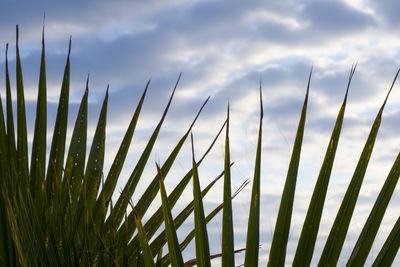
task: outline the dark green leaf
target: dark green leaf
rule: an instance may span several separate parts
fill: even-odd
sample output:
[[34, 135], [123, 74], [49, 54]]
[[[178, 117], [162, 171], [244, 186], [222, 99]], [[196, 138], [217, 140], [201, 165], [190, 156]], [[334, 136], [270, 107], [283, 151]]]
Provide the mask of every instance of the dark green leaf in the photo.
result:
[[[122, 192], [122, 194], [129, 198], [132, 196], [141, 177], [144, 169], [146, 165], [151, 152], [157, 138], [162, 125], [164, 121], [170, 106], [173, 97], [181, 76], [180, 74], [174, 88], [170, 98], [161, 119], [149, 140], [140, 158], [126, 184]], [[105, 194], [106, 206], [111, 198], [115, 188], [115, 184], [111, 184], [110, 188], [104, 188], [108, 191], [103, 191], [99, 194]], [[126, 201], [123, 201], [123, 199], [118, 199], [114, 209], [117, 211], [124, 211], [126, 209], [127, 205]], [[99, 207], [97, 205], [96, 209], [97, 211]], [[123, 215], [123, 212], [119, 213]]]
[[348, 91], [357, 65], [353, 65], [351, 69], [344, 99], [336, 120], [334, 128], [326, 151], [325, 156], [313, 193], [305, 219], [293, 262], [293, 266], [306, 266], [310, 265], [316, 241], [327, 191], [333, 164], [339, 139], [343, 121], [347, 99]]
[[88, 208], [90, 212], [96, 199], [101, 177], [103, 171], [104, 163], [104, 153], [106, 130], [107, 105], [108, 103], [108, 86], [101, 110], [92, 143], [91, 148], [87, 162], [83, 184], [85, 188], [83, 189], [81, 194], [81, 198], [85, 198], [88, 203]]
[[230, 166], [231, 164], [230, 159], [229, 136], [229, 106], [228, 104], [227, 115], [226, 137], [225, 140], [225, 149], [224, 172], [224, 178], [223, 201], [223, 211], [222, 234], [222, 266], [234, 266], [234, 243], [233, 220], [232, 214], [231, 191], [231, 183]]
[[284, 266], [288, 239], [291, 221], [294, 197], [297, 178], [297, 175], [299, 164], [306, 117], [307, 106], [309, 91], [312, 69], [311, 69], [308, 81], [307, 90], [301, 114], [301, 116], [297, 131], [294, 145], [286, 180], [283, 191], [280, 206], [276, 223], [268, 261], [268, 266]]
[[45, 61], [44, 31], [43, 28], [42, 39], [42, 50], [38, 91], [36, 115], [35, 125], [32, 148], [31, 160], [30, 179], [31, 188], [33, 197], [38, 193], [44, 183], [46, 156], [47, 114], [46, 78]]
[[[182, 243], [181, 242], [180, 246], [182, 252], [189, 244], [194, 237], [195, 235], [195, 229], [193, 229], [186, 237]], [[214, 209], [214, 210], [209, 213], [205, 219], [206, 223], [209, 223], [223, 208], [223, 203], [221, 203], [221, 204]], [[236, 197], [245, 187], [249, 182], [246, 180], [235, 192], [232, 196], [232, 199]], [[162, 266], [165, 266], [169, 264], [169, 257], [167, 254], [162, 260]], [[180, 225], [178, 219], [180, 215], [178, 215], [174, 222], [177, 227]], [[202, 193], [202, 194], [204, 198], [204, 189]], [[161, 236], [162, 235], [160, 235], [157, 239]]]
[[150, 81], [146, 85], [145, 89], [137, 106], [128, 128], [115, 158], [111, 167], [104, 185], [100, 195], [104, 195], [106, 199], [107, 198], [112, 195], [114, 190], [120, 173], [128, 151], [136, 126], [143, 104], [144, 100]]
[[20, 59], [18, 42], [19, 38], [19, 34], [18, 25], [16, 27], [16, 76], [17, 98], [17, 153], [18, 161], [17, 167], [18, 177], [27, 183], [29, 174], [28, 165], [28, 158], [27, 135], [26, 116], [25, 105], [24, 92], [22, 72]]
[[365, 224], [361, 233], [354, 247], [351, 255], [347, 264], [347, 266], [363, 266], [371, 249], [373, 243], [381, 223], [387, 207], [391, 198], [398, 181], [400, 174], [400, 153], [399, 153], [393, 166], [385, 182]]
[[8, 145], [7, 147], [9, 155], [9, 168], [13, 176], [16, 175], [17, 161], [17, 154], [15, 140], [15, 134], [14, 121], [12, 103], [11, 87], [10, 82], [8, 63], [8, 43], [6, 46], [6, 87], [7, 119], [7, 139]]
[[[189, 216], [192, 212], [194, 208], [194, 201], [191, 201], [176, 217], [174, 220], [174, 224], [177, 230]], [[165, 235], [165, 231], [162, 231], [154, 240], [151, 244], [151, 246], [153, 253], [160, 250], [162, 248], [166, 241]], [[150, 224], [150, 220], [146, 223], [145, 228], [147, 228], [148, 237], [153, 236], [156, 231], [159, 227], [159, 224], [156, 225]], [[210, 182], [208, 186], [202, 190], [202, 197], [204, 197], [217, 181], [224, 175], [223, 171], [220, 175]], [[156, 218], [158, 221], [158, 210], [151, 219], [155, 216], [157, 216]], [[168, 199], [170, 204], [171, 202], [172, 192]], [[192, 239], [194, 236], [194, 230], [193, 233]], [[181, 245], [181, 249], [183, 249], [182, 244]], [[173, 194], [176, 189], [175, 187]], [[172, 208], [172, 204], [170, 207]], [[222, 210], [222, 203], [221, 208]], [[175, 202], [172, 203], [175, 204]]]
[[245, 255], [245, 260], [244, 267], [258, 266], [259, 244], [259, 229], [260, 207], [260, 183], [261, 161], [262, 139], [262, 131], [263, 109], [262, 94], [261, 81], [260, 83], [260, 116], [259, 127], [258, 140], [256, 154], [253, 183], [251, 200], [250, 204], [250, 208], [247, 231], [247, 235]]
[[193, 135], [191, 135], [192, 151], [192, 158], [193, 180], [193, 188], [194, 210], [194, 214], [195, 236], [196, 250], [197, 266], [203, 267], [204, 266], [211, 266], [210, 259], [209, 242], [205, 218], [200, 186], [199, 177], [197, 166], [195, 159], [194, 152]]
[[399, 217], [394, 226], [383, 246], [372, 266], [374, 267], [385, 266], [391, 266], [398, 251], [400, 246], [400, 217]]
[[368, 138], [361, 154], [356, 168], [350, 183], [348, 187], [332, 227], [325, 245], [318, 266], [325, 266], [328, 264], [336, 264], [338, 260], [345, 239], [360, 190], [374, 145], [381, 121], [382, 113], [390, 93], [398, 76], [400, 68], [395, 77], [388, 93], [378, 113], [370, 131]]
[[176, 231], [171, 213], [169, 206], [168, 200], [163, 181], [162, 172], [157, 164], [157, 169], [159, 177], [160, 190], [163, 210], [165, 227], [168, 244], [169, 255], [172, 266], [183, 267], [183, 260], [182, 255], [180, 250]]
[[[141, 196], [136, 206], [136, 209], [139, 215], [139, 216], [143, 216], [154, 199], [158, 191], [159, 186], [158, 183], [158, 175], [156, 175], [150, 184]], [[167, 159], [161, 168], [165, 180], [167, 175], [183, 145], [188, 135], [201, 112], [208, 100], [208, 98], [203, 104], [200, 109], [188, 130], [180, 140], [168, 157]], [[182, 189], [180, 192], [182, 192], [189, 180], [192, 174], [191, 175], [191, 170], [177, 187]], [[128, 232], [119, 231], [119, 236], [124, 235], [131, 236], [136, 228], [130, 227]], [[181, 194], [174, 194], [175, 189], [171, 194], [170, 199], [177, 199]], [[117, 217], [117, 221], [113, 223], [115, 228], [120, 222], [118, 215], [113, 214], [113, 217]], [[202, 158], [202, 160], [210, 150], [209, 148], [205, 154]], [[159, 214], [162, 215], [162, 212], [160, 208]], [[160, 216], [160, 224], [161, 222], [162, 216]], [[215, 143], [213, 142], [211, 146]], [[171, 208], [173, 205], [171, 203]], [[132, 214], [129, 215], [132, 216]], [[146, 230], [147, 229], [145, 225]]]
[[67, 130], [69, 99], [70, 71], [70, 59], [71, 43], [71, 39], [70, 39], [67, 59], [65, 67], [59, 100], [58, 108], [56, 118], [54, 129], [48, 164], [46, 180], [46, 186], [47, 194], [49, 197], [54, 194], [55, 188], [54, 189], [55, 184], [60, 184], [62, 175], [62, 170], [64, 162], [65, 146]]
[[150, 267], [155, 266], [152, 253], [148, 243], [147, 237], [143, 227], [140, 219], [137, 214], [133, 205], [129, 202], [130, 203], [132, 208], [132, 212], [134, 213], [136, 228], [138, 229], [138, 233], [140, 244], [142, 249], [142, 253], [144, 261], [146, 267]]

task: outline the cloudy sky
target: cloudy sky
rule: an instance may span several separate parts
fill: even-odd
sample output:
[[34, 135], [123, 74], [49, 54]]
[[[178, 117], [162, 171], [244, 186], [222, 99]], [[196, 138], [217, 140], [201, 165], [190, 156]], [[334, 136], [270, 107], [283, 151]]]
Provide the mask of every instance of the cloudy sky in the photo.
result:
[[[365, 0], [349, 1], [216, 1], [210, 0], [120, 1], [84, 1], [19, 3], [7, 0], [0, 3], [0, 54], [4, 55], [6, 42], [10, 44], [10, 68], [15, 69], [15, 24], [20, 26], [20, 43], [30, 132], [32, 133], [38, 80], [43, 14], [46, 13], [45, 26], [48, 91], [48, 136], [51, 136], [69, 38], [72, 34], [71, 77], [71, 109], [69, 123], [72, 129], [80, 99], [83, 95], [86, 76], [90, 73], [89, 134], [93, 134], [97, 116], [108, 83], [110, 87], [109, 115], [107, 123], [106, 172], [123, 136], [139, 97], [149, 78], [151, 83], [139, 125], [118, 189], [122, 188], [147, 140], [161, 115], [179, 73], [183, 73], [170, 111], [145, 173], [150, 179], [154, 174], [154, 161], [162, 162], [190, 124], [201, 104], [210, 95], [210, 100], [193, 130], [197, 159], [201, 155], [217, 132], [225, 119], [228, 101], [231, 108], [231, 136], [233, 188], [238, 188], [243, 181], [252, 178], [259, 118], [258, 91], [260, 79], [263, 87], [265, 119], [263, 141], [260, 252], [261, 264], [266, 262], [278, 207], [311, 66], [315, 66], [311, 82], [309, 105], [294, 208], [292, 227], [289, 238], [287, 264], [291, 262], [309, 201], [337, 113], [344, 96], [349, 71], [354, 61], [359, 64], [350, 89], [346, 113], [329, 189], [313, 264], [316, 263], [375, 116], [400, 65], [400, 3], [394, 0], [372, 1]], [[396, 84], [385, 109], [381, 127], [350, 228], [350, 232], [339, 261], [345, 263], [375, 199], [399, 151], [400, 89]], [[251, 184], [234, 201], [236, 248], [244, 248], [247, 215], [251, 190]], [[200, 170], [202, 187], [209, 183], [223, 168], [224, 140], [220, 139]], [[371, 264], [398, 216], [400, 209], [394, 205], [400, 198], [396, 190], [367, 263]], [[190, 146], [186, 143], [166, 187], [171, 191], [181, 175], [190, 168]], [[217, 218], [209, 226], [212, 253], [220, 252], [221, 219]], [[206, 209], [211, 211], [221, 199], [222, 182], [206, 197]], [[0, 83], [4, 85], [4, 56], [0, 60]], [[188, 259], [194, 256], [193, 245], [184, 256]], [[237, 255], [237, 264], [243, 262], [243, 255]], [[183, 230], [188, 232], [192, 226], [189, 222]], [[0, 86], [0, 94], [5, 96], [4, 86]], [[191, 187], [184, 193], [191, 198]], [[176, 213], [185, 203], [178, 204]], [[145, 188], [145, 181], [139, 188]], [[136, 201], [140, 194], [133, 197]]]

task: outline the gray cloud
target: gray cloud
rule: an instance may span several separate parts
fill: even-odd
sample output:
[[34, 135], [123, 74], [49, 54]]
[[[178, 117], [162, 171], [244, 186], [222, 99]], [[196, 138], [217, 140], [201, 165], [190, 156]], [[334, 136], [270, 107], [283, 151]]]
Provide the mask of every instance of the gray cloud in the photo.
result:
[[356, 32], [364, 29], [367, 27], [376, 25], [375, 18], [371, 15], [352, 7], [341, 1], [310, 1], [307, 5], [306, 3], [301, 13], [301, 17], [305, 20], [310, 20], [310, 28], [315, 31], [316, 34], [330, 35], [334, 34], [336, 35], [346, 33]]

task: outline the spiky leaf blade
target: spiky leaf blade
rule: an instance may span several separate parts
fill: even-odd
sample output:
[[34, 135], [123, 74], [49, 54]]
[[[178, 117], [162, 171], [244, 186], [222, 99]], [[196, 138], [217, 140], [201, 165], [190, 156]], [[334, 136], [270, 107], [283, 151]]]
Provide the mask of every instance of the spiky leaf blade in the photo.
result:
[[140, 218], [139, 218], [137, 213], [133, 210], [133, 211], [135, 215], [135, 221], [136, 227], [138, 230], [138, 235], [144, 261], [146, 267], [150, 267], [155, 266], [154, 262], [154, 258], [151, 251], [144, 228], [143, 227]]
[[257, 146], [255, 164], [254, 171], [254, 175], [251, 199], [250, 204], [250, 208], [247, 231], [247, 235], [245, 255], [244, 267], [258, 266], [259, 244], [259, 229], [260, 207], [260, 184], [261, 162], [262, 138], [262, 131], [263, 109], [262, 94], [261, 81], [260, 84], [260, 114], [259, 129]]
[[18, 41], [19, 41], [19, 29], [17, 24], [16, 29], [16, 76], [17, 98], [17, 160], [17, 169], [18, 175], [23, 182], [28, 184], [29, 171], [28, 166], [28, 157], [27, 134], [26, 118], [25, 103], [24, 90], [22, 72]]
[[64, 188], [63, 193], [68, 195], [63, 196], [63, 199], [69, 198], [72, 204], [71, 209], [76, 208], [76, 205], [80, 191], [83, 177], [84, 173], [84, 166], [86, 154], [87, 128], [87, 119], [88, 97], [88, 79], [86, 85], [86, 89], [81, 101], [79, 109], [75, 123], [73, 132], [66, 161], [64, 174], [63, 185]]
[[289, 233], [291, 221], [293, 206], [299, 163], [305, 124], [309, 91], [312, 69], [309, 76], [306, 95], [302, 109], [301, 116], [297, 131], [293, 149], [286, 180], [282, 195], [274, 232], [273, 238], [269, 255], [268, 266], [284, 266]]
[[[139, 160], [131, 174], [122, 192], [122, 194], [128, 198], [132, 196], [141, 177], [144, 169], [150, 156], [152, 150], [157, 139], [159, 132], [164, 121], [172, 101], [173, 97], [181, 76], [180, 74], [174, 88], [167, 105], [163, 113], [162, 117], [152, 135], [139, 159]], [[112, 184], [108, 187], [106, 187], [101, 191], [100, 196], [103, 194], [105, 195], [106, 207], [111, 198], [115, 188], [115, 184]], [[123, 211], [127, 208], [127, 203], [122, 199], [118, 199], [114, 209]], [[97, 204], [96, 206], [96, 211], [100, 208]]]
[[[9, 173], [9, 157], [7, 144], [8, 144], [5, 124], [4, 117], [1, 94], [0, 96], [0, 185], [2, 190], [5, 190], [6, 181], [10, 179], [8, 177]], [[2, 198], [2, 193], [4, 193], [0, 191], [0, 201]]]
[[84, 179], [83, 183], [85, 187], [81, 194], [81, 198], [86, 198], [88, 205], [88, 210], [90, 213], [96, 199], [103, 169], [104, 165], [105, 144], [106, 130], [107, 109], [108, 99], [108, 88], [107, 86], [106, 94], [103, 102], [98, 121], [87, 162]]
[[46, 185], [47, 195], [51, 196], [55, 190], [55, 183], [59, 184], [61, 182], [62, 172], [64, 161], [65, 147], [67, 130], [69, 101], [70, 72], [70, 62], [71, 42], [70, 38], [67, 58], [65, 67], [64, 72], [59, 101], [54, 129], [53, 134], [52, 142], [49, 156], [46, 180]]
[[[8, 188], [11, 188], [11, 179], [9, 165], [9, 156], [7, 144], [6, 126], [5, 125], [3, 109], [1, 95], [0, 98], [0, 265], [11, 266], [15, 266], [15, 255], [14, 246], [12, 241], [11, 230], [7, 218], [6, 207], [6, 199], [7, 193], [10, 194]], [[15, 142], [14, 144], [14, 150], [15, 148]]]
[[400, 69], [399, 69], [396, 74], [388, 93], [375, 119], [357, 165], [350, 183], [348, 187], [339, 209], [320, 258], [318, 266], [325, 266], [328, 264], [337, 264], [349, 226], [356, 203], [361, 187], [369, 161], [375, 142], [381, 121], [383, 110], [392, 89], [398, 76]]
[[372, 267], [389, 266], [391, 266], [398, 251], [400, 246], [400, 217], [399, 217], [391, 231], [383, 246], [373, 264]]
[[[193, 229], [180, 244], [181, 251], [182, 251], [188, 246], [191, 241], [195, 236], [195, 229]], [[219, 204], [214, 210], [209, 213], [205, 219], [206, 223], [209, 223], [223, 208], [223, 203]], [[236, 197], [245, 187], [248, 183], [247, 179], [235, 192], [232, 196], [232, 199]], [[166, 255], [162, 260], [162, 266], [166, 266], [170, 263], [168, 255]], [[179, 214], [175, 220], [175, 225], [178, 225], [177, 228], [180, 224], [177, 223], [182, 223], [178, 220]], [[203, 198], [204, 196], [204, 189], [202, 193]], [[153, 246], [153, 244], [156, 240], [152, 243]], [[158, 239], [161, 235], [157, 238]], [[212, 258], [212, 256], [209, 257]]]
[[331, 173], [335, 157], [338, 144], [344, 116], [348, 93], [352, 78], [356, 68], [355, 64], [351, 69], [349, 76], [346, 92], [343, 102], [338, 114], [325, 155], [324, 159], [311, 199], [298, 244], [293, 262], [293, 266], [308, 266], [311, 262], [318, 233], [319, 228], [328, 187]]
[[[139, 216], [143, 216], [154, 199], [155, 198], [159, 188], [158, 181], [158, 177], [157, 174], [141, 196], [138, 202], [137, 201], [136, 209], [139, 215]], [[189, 133], [194, 125], [202, 110], [207, 102], [209, 98], [204, 102], [193, 121], [188, 130], [180, 140], [168, 157], [164, 164], [161, 166], [161, 171], [164, 175], [164, 179], [166, 179], [168, 173], [173, 164], [185, 141]], [[177, 187], [183, 190], [187, 184], [191, 176], [191, 170], [182, 180]], [[130, 226], [128, 232], [119, 231], [119, 236], [124, 235], [131, 236], [136, 228]], [[118, 217], [114, 221], [113, 227], [117, 227], [120, 222], [120, 219], [117, 214], [112, 217]], [[173, 199], [177, 199], [179, 194], [174, 194], [175, 190], [171, 194], [169, 198]], [[209, 148], [205, 154], [199, 162], [199, 165], [201, 161], [209, 151]], [[162, 216], [162, 212], [160, 208], [159, 213]], [[128, 215], [132, 217], [132, 214]], [[215, 143], [213, 141], [212, 145]], [[187, 181], [186, 183], [182, 181]]]
[[142, 108], [145, 97], [150, 81], [148, 81], [145, 88], [143, 93], [134, 113], [132, 118], [119, 149], [115, 158], [105, 181], [105, 183], [101, 192], [101, 195], [106, 196], [112, 195], [117, 182], [117, 180], [122, 169], [123, 164], [126, 158], [133, 135], [135, 130], [140, 113]]
[[167, 240], [170, 259], [172, 266], [183, 267], [183, 260], [182, 255], [180, 251], [176, 230], [174, 225], [174, 221], [172, 217], [171, 210], [169, 206], [167, 194], [164, 186], [162, 172], [157, 164], [157, 170], [159, 178], [159, 182], [161, 198], [164, 218], [165, 228]]
[[38, 193], [44, 183], [45, 168], [46, 160], [46, 148], [47, 110], [46, 106], [47, 104], [46, 81], [45, 58], [44, 31], [42, 34], [42, 50], [38, 91], [36, 115], [31, 158], [31, 162], [30, 177], [31, 181], [30, 183], [33, 197]]
[[228, 104], [227, 115], [226, 135], [225, 142], [225, 148], [224, 171], [224, 180], [223, 199], [222, 238], [222, 266], [235, 266], [234, 251], [234, 243], [233, 220], [232, 210], [231, 193], [231, 179], [230, 164], [231, 166], [230, 158], [229, 135], [229, 106]]
[[196, 251], [197, 264], [201, 267], [211, 266], [210, 259], [209, 243], [203, 205], [201, 194], [201, 191], [197, 166], [195, 159], [194, 152], [193, 136], [191, 133], [192, 155], [193, 183], [193, 189], [194, 211], [195, 239]]
[[[177, 230], [189, 216], [192, 212], [194, 208], [194, 201], [192, 200], [176, 217], [174, 220], [174, 224]], [[153, 236], [161, 224], [158, 223], [159, 218], [158, 210], [146, 224], [145, 227], [147, 234], [149, 238]], [[150, 245], [152, 250], [154, 254], [162, 248], [166, 241], [165, 234], [165, 230], [158, 235]], [[201, 194], [202, 198], [205, 196], [218, 180], [223, 176], [223, 172], [206, 186], [207, 187], [202, 190]], [[170, 209], [175, 205], [176, 201], [175, 199], [171, 198], [176, 188], [175, 188], [173, 192], [169, 195], [168, 199], [170, 204]], [[157, 220], [156, 222], [150, 221], [153, 219]], [[194, 236], [194, 231], [193, 233], [192, 239]], [[221, 207], [222, 210], [222, 204]], [[153, 217], [156, 216], [156, 218]]]
[[14, 175], [16, 174], [17, 160], [17, 153], [15, 139], [15, 135], [14, 120], [12, 104], [11, 86], [10, 81], [8, 63], [8, 43], [6, 46], [6, 99], [7, 121], [7, 144], [8, 142], [7, 148], [8, 150], [9, 168], [12, 174]]
[[363, 266], [371, 249], [373, 243], [377, 233], [388, 205], [398, 181], [400, 174], [400, 153], [399, 153], [386, 180], [372, 209], [357, 241], [354, 247], [351, 255], [348, 261], [347, 266]]

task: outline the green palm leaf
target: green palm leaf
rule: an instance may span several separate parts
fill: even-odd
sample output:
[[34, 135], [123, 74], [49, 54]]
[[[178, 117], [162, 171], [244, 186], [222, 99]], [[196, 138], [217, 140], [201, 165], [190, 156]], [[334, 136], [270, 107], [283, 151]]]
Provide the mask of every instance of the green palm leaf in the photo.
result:
[[142, 251], [144, 262], [146, 267], [150, 267], [155, 266], [153, 259], [153, 257], [147, 238], [145, 231], [143, 227], [140, 219], [132, 203], [130, 201], [129, 203], [132, 208], [132, 212], [134, 213], [135, 219], [136, 228], [138, 229], [138, 234]]
[[290, 227], [293, 205], [298, 169], [300, 159], [300, 155], [303, 137], [309, 91], [312, 69], [311, 69], [308, 81], [307, 89], [300, 120], [297, 131], [293, 150], [290, 162], [284, 189], [282, 195], [281, 202], [276, 223], [272, 242], [269, 257], [268, 266], [283, 266], [285, 261], [288, 238]]
[[253, 185], [252, 190], [252, 194], [250, 204], [250, 208], [247, 231], [247, 235], [245, 256], [245, 260], [244, 267], [256, 266], [258, 265], [259, 243], [259, 228], [260, 206], [260, 183], [261, 161], [262, 139], [262, 131], [263, 109], [262, 94], [261, 81], [260, 84], [260, 114], [259, 129], [255, 163]]
[[336, 264], [338, 260], [348, 229], [350, 222], [356, 203], [361, 186], [368, 164], [374, 145], [381, 121], [382, 113], [390, 93], [398, 76], [400, 69], [396, 74], [392, 84], [383, 104], [380, 109], [373, 124], [367, 140], [354, 173], [338, 212], [325, 245], [318, 265], [321, 266]]
[[313, 253], [321, 219], [330, 177], [339, 140], [342, 125], [344, 116], [348, 92], [356, 67], [354, 64], [351, 69], [344, 99], [336, 120], [334, 128], [332, 133], [321, 169], [317, 180], [309, 206], [300, 237], [293, 262], [293, 266], [308, 266], [311, 261]]
[[[159, 188], [158, 181], [158, 175], [156, 175], [150, 184], [144, 192], [140, 198], [136, 206], [136, 211], [138, 212], [139, 216], [143, 216], [154, 199], [157, 193]], [[198, 118], [201, 112], [208, 101], [208, 97], [201, 107], [192, 123], [187, 131], [172, 151], [163, 165], [162, 164], [161, 171], [164, 175], [164, 179], [166, 179], [168, 173], [173, 164], [185, 141], [188, 135]], [[127, 233], [121, 230], [125, 228], [121, 228], [119, 235], [126, 235], [131, 236], [136, 228], [130, 227]], [[120, 219], [117, 214], [114, 213], [112, 216], [117, 218], [116, 224], [114, 221], [114, 227], [120, 223]], [[190, 175], [187, 179], [188, 180], [190, 179]], [[182, 189], [184, 189], [184, 185]], [[132, 216], [132, 214], [129, 215]]]
[[157, 164], [157, 170], [159, 177], [159, 181], [161, 197], [163, 210], [165, 227], [168, 244], [169, 255], [172, 266], [183, 267], [183, 259], [180, 250], [176, 231], [171, 213], [171, 209], [169, 207], [168, 200], [164, 185], [161, 170]]
[[[168, 197], [169, 204], [171, 209], [173, 208], [189, 182], [192, 176], [192, 168], [181, 180], [178, 184], [173, 190]], [[158, 209], [150, 218], [144, 225], [148, 237], [151, 238], [163, 222], [163, 214], [162, 207], [159, 207]], [[189, 203], [175, 219], [175, 224], [177, 228], [189, 215], [193, 209], [193, 201]], [[151, 246], [154, 254], [162, 248], [163, 244], [163, 240], [165, 240], [165, 232], [163, 232], [152, 242]], [[224, 123], [210, 145], [205, 152], [201, 158], [197, 163], [197, 166], [199, 166], [206, 156], [211, 150], [222, 131], [226, 123]], [[213, 185], [222, 177], [223, 173], [216, 178], [202, 191], [203, 197]], [[135, 252], [137, 249], [139, 244], [136, 236], [128, 246], [129, 250], [133, 249]], [[131, 226], [126, 235], [131, 236], [133, 230]], [[146, 194], [146, 191], [139, 201], [136, 207], [138, 207], [143, 198]], [[158, 175], [156, 178], [158, 179]]]
[[88, 79], [86, 85], [86, 89], [81, 101], [74, 128], [70, 144], [64, 171], [64, 177], [63, 182], [67, 184], [70, 191], [70, 198], [73, 200], [77, 200], [79, 195], [84, 172], [84, 166], [86, 154], [87, 128], [87, 117], [88, 95]]
[[391, 198], [400, 176], [400, 153], [399, 153], [388, 176], [372, 209], [368, 218], [356, 243], [354, 247], [351, 255], [348, 261], [347, 266], [362, 266], [365, 262], [370, 251], [373, 243], [384, 215], [387, 207]]
[[231, 192], [231, 183], [230, 166], [231, 164], [230, 159], [229, 136], [229, 106], [228, 104], [227, 113], [226, 138], [225, 139], [225, 149], [224, 172], [224, 179], [223, 202], [223, 211], [222, 234], [222, 266], [234, 266], [235, 259], [234, 258], [234, 244], [233, 221], [232, 213]]
[[[0, 194], [0, 264], [7, 266], [15, 266], [15, 255], [12, 242], [11, 230], [8, 223], [6, 209], [5, 205], [7, 192], [6, 188], [11, 188], [10, 185], [11, 183], [9, 166], [10, 160], [9, 162], [10, 157], [8, 151], [8, 142], [6, 133], [6, 129], [3, 110], [2, 101], [0, 95], [0, 189], [1, 187]], [[15, 142], [14, 147], [15, 149]]]
[[24, 92], [22, 72], [18, 41], [19, 41], [19, 30], [17, 24], [16, 29], [16, 76], [17, 98], [17, 154], [17, 164], [18, 176], [26, 183], [29, 175], [28, 166], [28, 157], [27, 134], [26, 117]]
[[37, 101], [36, 118], [35, 125], [32, 148], [31, 163], [30, 174], [32, 195], [35, 197], [35, 194], [41, 190], [42, 184], [44, 184], [45, 167], [46, 157], [46, 147], [47, 111], [46, 104], [47, 106], [46, 85], [45, 56], [44, 33], [44, 29], [43, 27], [42, 38], [42, 50], [40, 72]]
[[[138, 120], [143, 104], [148, 88], [150, 81], [148, 81], [138, 104], [132, 118], [128, 128], [119, 149], [111, 167], [106, 179], [100, 195], [105, 197], [105, 198], [112, 194], [116, 185], [119, 175], [122, 169], [123, 164], [126, 158], [128, 151]], [[109, 218], [113, 218], [114, 215]]]
[[197, 166], [195, 160], [194, 151], [193, 136], [191, 133], [192, 155], [193, 177], [193, 188], [194, 210], [194, 220], [195, 230], [196, 252], [196, 256], [198, 260], [197, 264], [201, 267], [206, 266], [211, 266], [210, 259], [209, 243], [204, 212], [203, 204], [201, 195], [201, 191]]
[[7, 124], [7, 143], [8, 143], [7, 147], [9, 155], [9, 166], [11, 173], [15, 174], [16, 172], [17, 154], [15, 140], [15, 134], [14, 121], [12, 105], [11, 87], [10, 82], [8, 63], [8, 43], [6, 46], [6, 96]]
[[88, 206], [88, 211], [91, 211], [96, 199], [104, 164], [104, 157], [105, 151], [104, 151], [106, 131], [106, 118], [107, 114], [108, 94], [108, 86], [106, 92], [106, 93], [100, 113], [95, 133], [93, 139], [90, 152], [88, 157], [83, 184], [85, 190], [82, 190], [80, 198], [86, 199]]
[[396, 255], [399, 249], [400, 245], [400, 217], [399, 217], [394, 226], [383, 246], [372, 266], [374, 267], [383, 266], [390, 266], [393, 262]]
[[[152, 150], [168, 111], [181, 76], [180, 74], [174, 88], [167, 105], [165, 109], [161, 119], [158, 124], [144, 150], [140, 158], [126, 184], [122, 192], [122, 194], [129, 198], [132, 196], [140, 179], [144, 169]], [[111, 184], [110, 187], [106, 187], [101, 191], [100, 196], [104, 194], [106, 202], [106, 207], [110, 200], [116, 184]], [[115, 208], [116, 212], [120, 211], [119, 214], [124, 214], [122, 211], [126, 209], [127, 203], [123, 199], [119, 198], [116, 203]], [[96, 210], [98, 210], [100, 206], [96, 205]]]
[[[192, 200], [176, 217], [174, 220], [174, 224], [177, 230], [184, 222], [194, 210], [194, 201]], [[162, 249], [166, 242], [165, 229], [157, 236], [151, 244], [151, 246], [153, 253], [158, 251]], [[213, 180], [202, 190], [201, 194], [202, 198], [203, 198], [215, 184], [223, 175], [223, 171], [220, 175]], [[182, 251], [189, 243], [185, 244], [185, 241], [189, 242], [193, 239], [194, 235], [194, 229], [191, 236], [189, 240], [185, 239], [180, 245]], [[147, 232], [152, 236], [158, 228], [158, 224], [157, 227], [151, 228], [151, 232]], [[169, 201], [171, 200], [172, 192], [169, 197]], [[218, 211], [222, 209], [222, 204], [221, 207]], [[205, 220], [207, 221], [208, 215]], [[151, 221], [149, 220], [148, 224]], [[170, 207], [172, 208], [172, 204]]]
[[67, 60], [65, 67], [59, 100], [59, 102], [55, 124], [53, 132], [52, 142], [49, 157], [47, 173], [46, 180], [46, 185], [47, 195], [54, 197], [55, 192], [55, 185], [59, 185], [61, 183], [62, 171], [64, 160], [66, 138], [68, 117], [69, 99], [70, 71], [70, 63], [71, 41], [70, 37], [69, 44]]
[[[193, 229], [185, 238], [180, 244], [181, 251], [183, 251], [189, 244], [193, 239], [195, 236], [195, 229]], [[208, 223], [223, 209], [223, 203], [219, 205], [210, 212], [205, 218], [205, 222]], [[247, 180], [240, 185], [240, 186], [231, 197], [232, 199], [236, 197], [248, 184], [249, 183]], [[178, 215], [174, 221], [175, 226], [178, 228], [181, 224], [182, 222], [184, 222], [179, 220], [182, 213]], [[162, 259], [162, 266], [166, 266], [170, 263], [168, 254]], [[205, 188], [202, 193], [203, 198], [204, 197], [205, 191], [211, 184]], [[240, 250], [235, 250], [234, 253], [242, 251], [242, 249]], [[215, 258], [212, 256], [210, 256], [210, 258]], [[222, 253], [219, 255], [222, 256]], [[193, 205], [193, 201], [191, 204]], [[192, 209], [193, 211], [193, 206]]]

